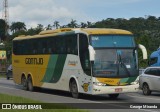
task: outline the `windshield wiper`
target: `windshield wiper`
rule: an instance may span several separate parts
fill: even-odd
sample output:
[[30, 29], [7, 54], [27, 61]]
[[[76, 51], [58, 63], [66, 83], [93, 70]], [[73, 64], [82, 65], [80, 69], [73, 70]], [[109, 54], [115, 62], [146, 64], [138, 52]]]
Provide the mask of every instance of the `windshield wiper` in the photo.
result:
[[[126, 66], [122, 60], [121, 56], [122, 55], [118, 54], [118, 65], [122, 65], [120, 66], [122, 67], [123, 66], [129, 77], [130, 76], [131, 76], [129, 71]], [[118, 75], [119, 73], [119, 66], [118, 67]]]

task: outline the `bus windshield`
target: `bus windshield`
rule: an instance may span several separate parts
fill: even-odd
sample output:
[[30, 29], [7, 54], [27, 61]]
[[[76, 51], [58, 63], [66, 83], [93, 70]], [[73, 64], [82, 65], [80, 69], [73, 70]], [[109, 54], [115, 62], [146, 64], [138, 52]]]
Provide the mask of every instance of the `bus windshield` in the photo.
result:
[[[112, 38], [107, 36], [95, 36], [91, 37], [92, 42], [91, 42], [93, 47], [94, 47], [96, 53], [95, 58], [95, 60], [93, 66], [93, 76], [98, 77], [105, 77], [110, 78], [115, 77], [119, 78], [120, 77], [126, 77], [137, 76], [138, 74], [138, 70], [136, 58], [136, 54], [134, 45], [134, 41], [132, 40], [131, 36], [122, 36], [122, 39], [112, 36]], [[125, 40], [126, 38], [127, 40], [127, 41]], [[99, 37], [101, 38], [98, 38]]]

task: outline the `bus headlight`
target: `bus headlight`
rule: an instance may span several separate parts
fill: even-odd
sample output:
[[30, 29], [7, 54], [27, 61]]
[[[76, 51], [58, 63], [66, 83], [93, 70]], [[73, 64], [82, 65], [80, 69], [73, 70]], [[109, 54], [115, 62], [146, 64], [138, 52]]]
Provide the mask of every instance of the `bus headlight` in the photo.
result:
[[99, 82], [93, 82], [94, 85], [99, 86], [106, 86], [106, 84]]

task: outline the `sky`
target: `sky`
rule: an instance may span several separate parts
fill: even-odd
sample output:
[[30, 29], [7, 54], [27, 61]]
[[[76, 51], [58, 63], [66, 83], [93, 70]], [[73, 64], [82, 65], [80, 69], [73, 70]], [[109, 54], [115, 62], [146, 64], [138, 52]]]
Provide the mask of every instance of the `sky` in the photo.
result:
[[[16, 22], [24, 22], [28, 28], [37, 26], [37, 24], [41, 24], [45, 26], [49, 24], [53, 25], [55, 21], [59, 21], [60, 26], [61, 25], [65, 25], [69, 23], [72, 19], [77, 21], [77, 23], [85, 22], [89, 21], [94, 23], [95, 22], [100, 21], [104, 19], [111, 18], [123, 18], [128, 19], [134, 17], [144, 17], [144, 18], [150, 15], [153, 16], [160, 17], [160, 0], [8, 0], [9, 10], [9, 23]], [[0, 18], [2, 18], [3, 0], [0, 0]]]

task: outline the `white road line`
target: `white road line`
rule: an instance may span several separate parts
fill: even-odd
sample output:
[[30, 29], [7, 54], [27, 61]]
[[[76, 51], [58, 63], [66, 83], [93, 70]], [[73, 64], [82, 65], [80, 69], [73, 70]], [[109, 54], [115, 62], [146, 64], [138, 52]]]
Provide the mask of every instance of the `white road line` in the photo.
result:
[[9, 87], [1, 86], [0, 87], [10, 89], [21, 90], [19, 89]]
[[150, 112], [160, 112], [158, 111], [152, 110], [144, 109], [138, 109], [140, 110]]
[[160, 99], [153, 98], [143, 97], [139, 97], [134, 95], [130, 95], [126, 94], [127, 96], [132, 97], [141, 98], [146, 99], [159, 100], [160, 100]]

